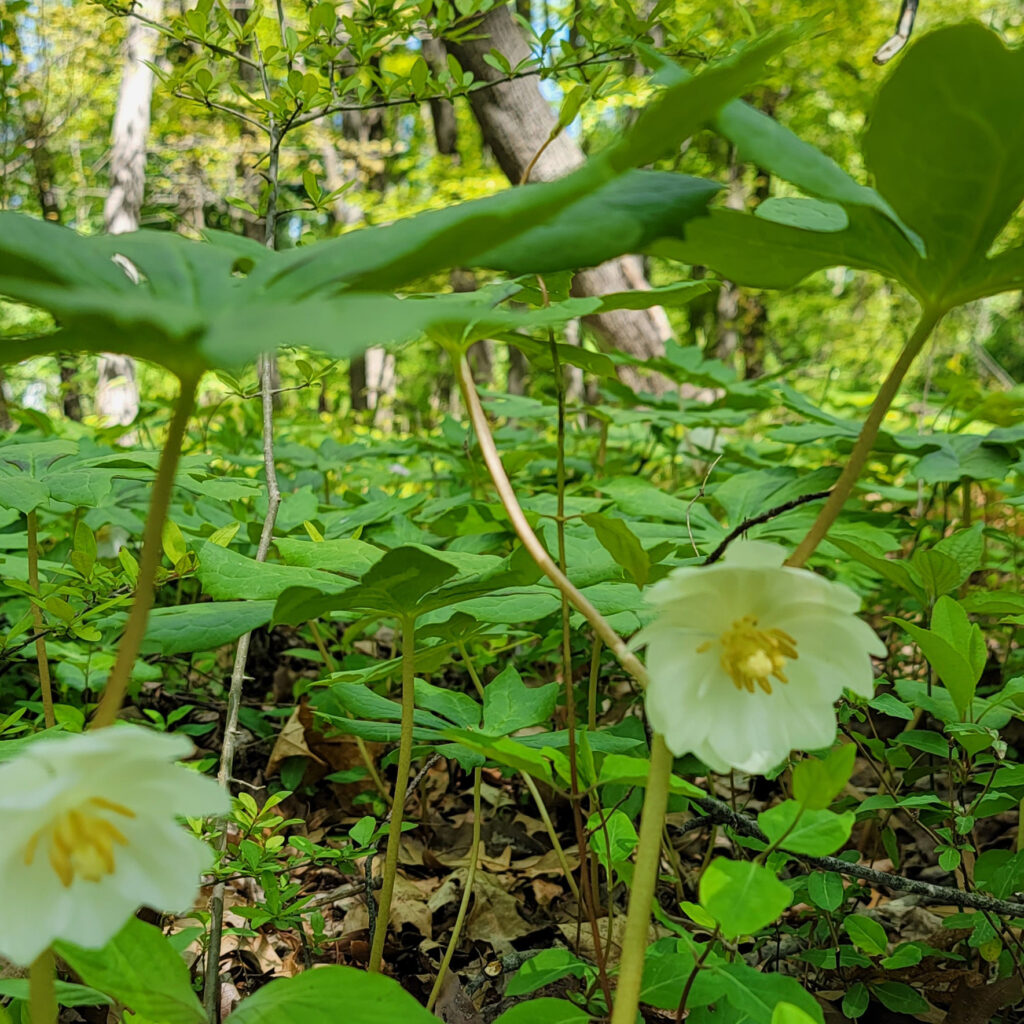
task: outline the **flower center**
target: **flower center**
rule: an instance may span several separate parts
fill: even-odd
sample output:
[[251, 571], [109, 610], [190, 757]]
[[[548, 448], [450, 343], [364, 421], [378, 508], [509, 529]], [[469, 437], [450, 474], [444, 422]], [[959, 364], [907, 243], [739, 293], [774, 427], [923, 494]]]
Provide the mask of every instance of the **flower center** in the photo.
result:
[[48, 859], [51, 866], [65, 888], [70, 887], [76, 877], [96, 883], [115, 870], [114, 845], [127, 845], [128, 841], [118, 828], [100, 812], [106, 811], [133, 819], [136, 814], [128, 808], [102, 797], [91, 797], [76, 807], [66, 810], [32, 836], [25, 850], [24, 862], [27, 866], [33, 862], [40, 840], [49, 841]]
[[[771, 676], [783, 683], [789, 682], [783, 670], [787, 659], [798, 658], [795, 639], [780, 629], [759, 630], [757, 617], [746, 616], [736, 621], [719, 637], [722, 647], [720, 663], [737, 688], [751, 693], [755, 692], [755, 684], [768, 694], [772, 693]], [[715, 641], [709, 641], [698, 647], [698, 653], [710, 650]]]

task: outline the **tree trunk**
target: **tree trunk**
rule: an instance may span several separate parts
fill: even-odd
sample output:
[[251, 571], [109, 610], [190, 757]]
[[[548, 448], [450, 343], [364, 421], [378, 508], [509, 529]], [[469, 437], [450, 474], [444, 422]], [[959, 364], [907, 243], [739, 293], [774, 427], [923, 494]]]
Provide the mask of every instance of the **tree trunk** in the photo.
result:
[[[553, 180], [564, 176], [584, 163], [584, 153], [564, 131], [550, 143], [531, 168], [531, 163], [547, 141], [557, 119], [540, 92], [535, 78], [522, 78], [468, 94], [485, 141], [509, 180], [517, 184], [528, 167], [531, 181]], [[660, 307], [645, 311], [621, 310], [584, 319], [607, 344], [641, 360], [663, 355], [665, 341], [673, 335], [667, 317]], [[479, 24], [478, 38], [458, 43], [446, 42], [446, 46], [466, 70], [471, 71], [478, 80], [493, 81], [503, 76], [482, 59], [493, 47], [502, 52], [513, 66], [532, 55], [507, 6], [493, 9]], [[627, 256], [578, 273], [572, 287], [576, 295], [589, 296], [648, 287], [638, 260]], [[660, 375], [644, 377], [626, 369], [620, 376], [631, 386], [665, 392], [671, 385]]]
[[[109, 234], [129, 233], [138, 229], [145, 188], [147, 147], [153, 82], [153, 73], [147, 62], [153, 62], [156, 32], [135, 18], [128, 17], [126, 23], [121, 84], [113, 124], [110, 169], [110, 189], [104, 207], [105, 228]], [[96, 402], [97, 411], [106, 421], [124, 426], [133, 422], [139, 412], [139, 396], [134, 359], [121, 355], [105, 354], [100, 357]], [[161, 0], [141, 0], [138, 12], [153, 20], [159, 20], [162, 12]], [[133, 278], [137, 277], [135, 268], [125, 260], [125, 269]]]
[[[454, 104], [449, 99], [438, 97], [429, 99], [429, 105], [433, 126], [436, 148], [439, 155], [453, 156], [458, 161], [459, 154], [457, 146], [457, 124]], [[431, 69], [436, 75], [446, 67], [446, 57], [444, 44], [432, 37], [422, 40], [422, 56]]]

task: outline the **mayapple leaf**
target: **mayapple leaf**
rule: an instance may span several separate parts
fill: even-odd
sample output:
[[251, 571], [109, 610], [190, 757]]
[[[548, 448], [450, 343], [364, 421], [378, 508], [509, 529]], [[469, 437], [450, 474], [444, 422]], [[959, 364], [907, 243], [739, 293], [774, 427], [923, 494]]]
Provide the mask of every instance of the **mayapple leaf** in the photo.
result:
[[1024, 106], [1024, 49], [1008, 50], [998, 35], [976, 22], [937, 29], [917, 40], [880, 89], [863, 142], [864, 158], [878, 189], [903, 220], [922, 236], [927, 251], [926, 274], [931, 296], [937, 298], [954, 288], [965, 269], [984, 260], [987, 252], [1024, 197], [1024, 136], [1019, 129], [1018, 111]]
[[977, 23], [939, 29], [915, 42], [879, 91], [863, 144], [865, 161], [875, 180], [876, 190], [859, 185], [834, 163], [767, 117], [735, 101], [718, 115], [718, 126], [752, 159], [820, 199], [844, 206], [850, 223], [844, 228], [823, 209], [788, 200], [782, 217], [770, 210], [758, 217], [718, 208], [688, 223], [685, 239], [659, 239], [647, 246], [650, 253], [708, 267], [732, 281], [754, 287], [790, 289], [813, 271], [839, 265], [874, 271], [902, 282], [923, 305], [942, 309], [1024, 285], [1024, 249], [1016, 248], [989, 258], [989, 252], [1024, 197], [1024, 135], [1018, 131], [1015, 112], [1024, 102], [1024, 49], [1008, 50], [998, 35]]
[[558, 211], [550, 220], [483, 254], [473, 261], [475, 265], [502, 271], [516, 276], [529, 273], [547, 274], [562, 270], [591, 267], [627, 252], [637, 252], [661, 237], [682, 237], [691, 218], [705, 215], [708, 202], [720, 188], [716, 183], [683, 175], [664, 172], [630, 171], [605, 186]]
[[364, 573], [355, 586], [343, 593], [324, 588], [320, 594], [307, 583], [281, 594], [274, 616], [274, 623], [296, 624], [329, 612], [342, 610], [415, 618], [425, 613], [481, 596], [492, 596], [503, 589], [529, 585], [539, 577], [540, 571], [524, 549], [519, 548], [507, 559], [448, 551], [436, 551], [417, 544], [409, 544], [390, 550]]
[[648, 253], [686, 263], [707, 265], [723, 277], [741, 284], [760, 288], [789, 289], [816, 271], [838, 265], [870, 270], [902, 281], [914, 290], [918, 287], [916, 277], [919, 261], [914, 250], [893, 224], [872, 209], [854, 208], [846, 210], [848, 225], [840, 231], [830, 224], [828, 230], [811, 230], [807, 227], [715, 207], [707, 216], [689, 221], [684, 239], [661, 238], [646, 247]]
[[[218, 235], [201, 244], [172, 234], [148, 232], [88, 238], [20, 214], [0, 213], [0, 294], [44, 309], [55, 317], [59, 330], [33, 337], [5, 339], [4, 360], [13, 361], [56, 350], [119, 351], [159, 363], [181, 377], [195, 377], [208, 367], [233, 367], [282, 344], [313, 344], [335, 356], [351, 358], [374, 344], [395, 344], [434, 330], [468, 341], [540, 322], [557, 323], [582, 312], [490, 310], [473, 296], [453, 295], [400, 299], [390, 292], [401, 285], [452, 266], [471, 265], [477, 257], [545, 223], [625, 173], [672, 150], [726, 102], [756, 80], [766, 60], [798, 37], [800, 26], [781, 31], [686, 82], [668, 87], [650, 104], [620, 140], [567, 177], [409, 218], [390, 226], [352, 232], [334, 240], [268, 256]], [[526, 269], [557, 251], [560, 265], [574, 267], [580, 259], [607, 258], [643, 241], [653, 229], [647, 177], [634, 175], [611, 193], [620, 226], [596, 239], [590, 224], [570, 216], [569, 234], [553, 247], [538, 238], [539, 251], [524, 256]], [[672, 179], [675, 195], [666, 231], [678, 233], [681, 219], [702, 208], [712, 186]], [[116, 254], [127, 258], [139, 271], [138, 282], [113, 260]], [[646, 198], [633, 208], [644, 208], [643, 216], [629, 213], [631, 190]], [[618, 238], [616, 245], [598, 252], [593, 245]]]
[[510, 662], [484, 689], [483, 720], [483, 732], [489, 736], [505, 736], [523, 728], [547, 722], [554, 710], [558, 695], [559, 684], [554, 682], [535, 687], [526, 687], [514, 666]]

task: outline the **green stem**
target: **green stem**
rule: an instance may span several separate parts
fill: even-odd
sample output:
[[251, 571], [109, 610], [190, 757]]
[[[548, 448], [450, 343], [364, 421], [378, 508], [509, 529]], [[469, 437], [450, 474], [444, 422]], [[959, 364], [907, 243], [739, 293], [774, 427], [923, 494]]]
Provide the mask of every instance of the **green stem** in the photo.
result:
[[[379, 774], [363, 738], [356, 735], [354, 738], [362, 761], [373, 784], [386, 803], [390, 803], [391, 795]], [[310, 628], [315, 644], [329, 673], [333, 674], [337, 671], [336, 664], [325, 643], [315, 620], [309, 620], [308, 624]], [[349, 717], [353, 717], [350, 712]]]
[[570, 604], [586, 618], [598, 636], [611, 651], [625, 670], [645, 688], [648, 681], [646, 669], [604, 617], [561, 571], [531, 527], [520, 505], [504, 468], [477, 391], [468, 362], [463, 354], [455, 360], [456, 371], [461, 393], [478, 441], [483, 459], [511, 524], [521, 542], [541, 570], [568, 600]]
[[[52, 692], [52, 687], [45, 642], [43, 615], [39, 605], [34, 600], [32, 604], [33, 626], [35, 635], [35, 643], [45, 726], [51, 729], [56, 723]], [[33, 508], [27, 514], [27, 540], [28, 582], [36, 597], [40, 597], [40, 589], [38, 567], [38, 521], [37, 510]]]
[[578, 904], [582, 902], [580, 892], [568, 862], [567, 858], [542, 797], [534, 780], [527, 772], [521, 770], [520, 774], [534, 801], [564, 875], [566, 882]]
[[616, 995], [610, 1024], [636, 1024], [646, 949], [648, 945], [651, 911], [656, 889], [661, 853], [661, 832], [667, 806], [673, 758], [661, 735], [656, 733], [653, 738], [650, 769], [641, 819], [633, 880], [622, 942], [622, 950]]
[[451, 936], [426, 1006], [428, 1011], [433, 1011], [459, 940], [470, 902], [479, 856], [479, 849], [481, 838], [481, 770], [478, 766], [474, 771], [473, 798], [474, 816], [471, 848], [465, 885]]
[[55, 991], [55, 964], [53, 951], [49, 948], [36, 958], [29, 970], [29, 1010], [32, 1024], [57, 1024], [58, 1010]]
[[851, 494], [872, 451], [883, 420], [890, 407], [909, 368], [926, 343], [944, 313], [941, 309], [926, 308], [922, 312], [914, 330], [872, 404], [853, 449], [836, 484], [814, 523], [786, 564], [793, 567], [802, 567], [831, 528]]
[[402, 714], [398, 761], [384, 869], [368, 969], [372, 973], [380, 971], [384, 943], [388, 927], [397, 871], [407, 790], [411, 767], [413, 732], [415, 666], [414, 654], [415, 634], [415, 620], [407, 617], [401, 620], [402, 644]]
[[174, 479], [189, 418], [194, 409], [198, 377], [181, 379], [179, 396], [160, 458], [151, 494], [144, 534], [134, 598], [112, 671], [89, 728], [99, 728], [113, 724], [121, 708], [133, 668], [144, 638], [149, 614], [154, 601], [154, 582], [162, 555], [162, 533], [172, 494]]

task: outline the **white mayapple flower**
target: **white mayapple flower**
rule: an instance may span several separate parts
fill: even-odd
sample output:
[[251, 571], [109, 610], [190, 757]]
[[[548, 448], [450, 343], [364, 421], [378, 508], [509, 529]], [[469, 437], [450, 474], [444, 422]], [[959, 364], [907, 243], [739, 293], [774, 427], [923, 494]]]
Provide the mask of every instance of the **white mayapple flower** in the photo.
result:
[[116, 726], [69, 737], [44, 737], [28, 745], [18, 756], [0, 766], [0, 955], [19, 965], [28, 965], [57, 939], [93, 949], [108, 943], [140, 905], [171, 912], [189, 909], [198, 891], [200, 876], [213, 859], [209, 847], [179, 825], [174, 817], [226, 813], [229, 799], [213, 780], [173, 762], [193, 752], [189, 739], [130, 726]]
[[636, 638], [647, 645], [648, 688], [645, 696], [647, 719], [677, 757], [691, 751], [717, 773], [735, 769], [762, 774], [782, 762], [792, 751], [829, 747], [837, 733], [834, 703], [845, 688], [868, 698], [874, 693], [873, 673], [869, 655], [883, 656], [886, 648], [871, 628], [855, 616], [861, 601], [851, 589], [805, 570], [783, 566], [786, 550], [775, 544], [752, 541], [732, 544], [722, 562], [709, 566], [677, 569], [645, 594], [659, 614]]

